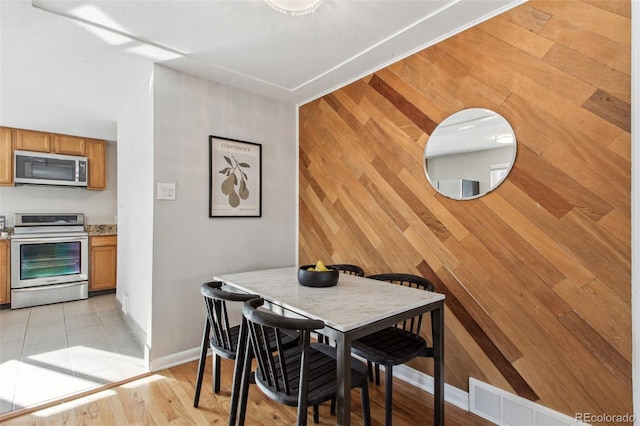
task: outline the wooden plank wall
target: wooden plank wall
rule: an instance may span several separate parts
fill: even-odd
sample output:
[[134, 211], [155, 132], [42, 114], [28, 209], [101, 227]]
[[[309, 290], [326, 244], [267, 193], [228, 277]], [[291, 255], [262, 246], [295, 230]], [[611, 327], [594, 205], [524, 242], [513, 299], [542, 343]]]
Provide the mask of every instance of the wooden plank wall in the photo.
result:
[[[566, 0], [539, 1], [533, 0], [300, 108], [300, 263], [359, 263], [369, 274], [393, 271], [415, 273], [428, 277], [447, 298], [446, 327], [446, 383], [467, 390], [469, 375], [571, 415], [580, 412], [619, 414], [631, 412], [630, 197], [630, 1]], [[470, 106], [496, 110], [512, 124], [519, 144], [515, 166], [505, 182], [489, 195], [472, 201], [453, 201], [436, 193], [425, 178], [422, 161], [424, 147], [435, 126], [450, 114]], [[431, 360], [410, 363], [413, 367], [430, 374]]]

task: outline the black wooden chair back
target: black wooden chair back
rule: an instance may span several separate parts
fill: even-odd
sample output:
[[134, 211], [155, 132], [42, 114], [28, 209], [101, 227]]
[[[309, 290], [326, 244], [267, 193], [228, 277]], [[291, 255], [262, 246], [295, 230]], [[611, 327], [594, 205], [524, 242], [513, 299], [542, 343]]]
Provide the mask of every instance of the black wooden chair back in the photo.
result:
[[201, 292], [204, 297], [206, 307], [207, 317], [211, 330], [210, 346], [213, 351], [228, 359], [235, 359], [237, 346], [238, 333], [239, 327], [230, 325], [227, 308], [227, 302], [244, 302], [258, 297], [257, 295], [226, 291], [219, 287], [211, 286], [206, 283], [201, 288]]
[[[435, 291], [434, 285], [428, 280], [423, 277], [411, 274], [403, 273], [386, 273], [382, 274], [369, 275], [368, 278], [384, 281], [408, 287], [415, 288], [431, 292]], [[419, 337], [422, 326], [423, 316], [422, 314], [418, 316], [404, 321], [402, 323], [396, 324], [396, 326]], [[431, 337], [433, 337], [433, 330], [431, 330]], [[433, 321], [431, 321], [432, 326], [433, 328]]]
[[334, 265], [329, 265], [327, 266], [338, 270], [343, 273], [357, 276], [364, 277], [365, 275], [364, 271], [360, 266], [352, 264], [332, 264]]
[[[335, 398], [337, 383], [337, 368], [335, 348], [319, 343], [311, 343], [311, 332], [324, 328], [324, 323], [319, 320], [286, 317], [259, 308], [263, 303], [263, 299], [253, 299], [243, 305], [243, 315], [246, 321], [251, 351], [256, 361], [255, 383], [267, 397], [275, 401], [286, 405], [298, 407], [298, 425], [306, 425], [307, 417], [307, 408]], [[359, 361], [352, 359], [352, 387], [360, 387], [362, 399], [365, 424], [370, 424], [368, 391], [365, 365]], [[300, 345], [289, 349], [282, 342], [279, 336], [296, 331], [300, 337]], [[242, 390], [243, 400], [241, 404], [241, 425], [244, 421], [246, 406], [246, 390]], [[248, 371], [244, 371], [243, 388], [248, 382]], [[250, 364], [245, 360], [245, 370]], [[275, 345], [272, 344], [275, 336]]]
[[201, 293], [204, 299], [207, 317], [205, 322], [194, 399], [194, 407], [198, 407], [208, 348], [213, 351], [213, 391], [217, 394], [220, 390], [220, 361], [221, 357], [232, 360], [236, 360], [239, 330], [239, 325], [230, 325], [227, 308], [227, 302], [242, 302], [259, 297], [256, 295], [226, 291], [222, 289], [223, 282], [212, 281], [201, 284]]

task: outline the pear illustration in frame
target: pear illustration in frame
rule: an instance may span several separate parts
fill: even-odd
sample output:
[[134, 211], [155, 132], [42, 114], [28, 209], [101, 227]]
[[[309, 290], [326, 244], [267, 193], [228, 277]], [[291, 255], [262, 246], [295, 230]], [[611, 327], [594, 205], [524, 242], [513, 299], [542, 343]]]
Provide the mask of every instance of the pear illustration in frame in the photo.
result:
[[261, 144], [230, 139], [211, 135], [209, 139], [210, 156], [209, 171], [210, 176], [209, 195], [209, 217], [261, 217]]

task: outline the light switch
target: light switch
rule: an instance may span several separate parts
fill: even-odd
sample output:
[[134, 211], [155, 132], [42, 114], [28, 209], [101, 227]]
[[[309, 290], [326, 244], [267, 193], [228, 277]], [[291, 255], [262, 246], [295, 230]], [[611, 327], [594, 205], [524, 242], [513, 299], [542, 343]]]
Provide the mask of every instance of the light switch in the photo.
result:
[[176, 195], [175, 184], [169, 183], [157, 183], [157, 200], [176, 200]]

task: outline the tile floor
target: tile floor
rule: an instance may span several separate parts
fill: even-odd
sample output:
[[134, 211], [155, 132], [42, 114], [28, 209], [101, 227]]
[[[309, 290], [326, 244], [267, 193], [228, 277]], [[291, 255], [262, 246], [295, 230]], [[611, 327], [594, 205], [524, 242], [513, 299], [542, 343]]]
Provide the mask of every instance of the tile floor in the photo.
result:
[[114, 293], [83, 300], [14, 310], [6, 309], [0, 310], [0, 414], [38, 404], [103, 385], [111, 382], [147, 372], [142, 346], [136, 341], [119, 312]]

